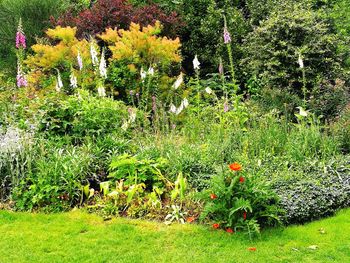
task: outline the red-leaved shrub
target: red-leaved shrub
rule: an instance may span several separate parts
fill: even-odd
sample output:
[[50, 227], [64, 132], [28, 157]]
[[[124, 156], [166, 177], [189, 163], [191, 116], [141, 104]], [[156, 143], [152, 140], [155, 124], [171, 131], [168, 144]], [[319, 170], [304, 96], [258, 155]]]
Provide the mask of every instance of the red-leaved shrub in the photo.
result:
[[154, 25], [155, 21], [160, 21], [163, 26], [162, 34], [171, 37], [176, 36], [179, 29], [182, 25], [181, 19], [175, 11], [169, 14], [165, 13], [159, 6], [154, 4], [141, 7], [135, 7], [126, 0], [98, 0], [91, 8], [81, 11], [79, 14], [75, 15], [70, 10], [57, 19], [51, 18], [52, 23], [56, 26], [59, 25], [63, 27], [68, 26], [77, 27], [78, 30], [77, 35], [80, 37], [87, 37], [90, 35], [95, 35], [104, 32], [107, 27], [122, 29], [128, 29], [132, 21], [143, 26], [150, 25]]

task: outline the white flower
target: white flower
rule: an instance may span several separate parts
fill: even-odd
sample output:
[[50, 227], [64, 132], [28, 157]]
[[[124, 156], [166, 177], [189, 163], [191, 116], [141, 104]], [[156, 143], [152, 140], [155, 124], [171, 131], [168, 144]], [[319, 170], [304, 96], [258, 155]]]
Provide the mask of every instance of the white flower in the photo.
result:
[[187, 98], [184, 98], [182, 102], [182, 103], [185, 109], [186, 108], [189, 106], [189, 102], [188, 102]]
[[302, 58], [301, 54], [299, 54], [298, 62], [301, 69], [305, 68], [304, 67], [303, 59]]
[[212, 89], [209, 87], [208, 87], [205, 89], [206, 93], [211, 94], [213, 93]]
[[127, 130], [129, 126], [129, 122], [126, 121], [126, 123], [125, 121], [121, 127], [125, 132]]
[[63, 84], [59, 70], [58, 72], [56, 86], [56, 91], [59, 92], [60, 92], [63, 87]]
[[183, 82], [183, 74], [182, 71], [173, 85], [173, 87], [175, 90], [179, 88]]
[[194, 70], [199, 70], [200, 68], [200, 63], [196, 54], [195, 57], [193, 61], [193, 64]]
[[106, 63], [104, 51], [103, 50], [101, 57], [101, 59], [99, 69], [101, 77], [103, 77], [105, 80], [107, 77], [107, 72]]
[[177, 110], [175, 105], [173, 104], [170, 105], [170, 110], [168, 110], [172, 113], [176, 113]]
[[141, 79], [144, 80], [146, 78], [147, 74], [148, 73], [144, 71], [143, 68], [141, 68], [140, 73]]
[[81, 56], [80, 51], [78, 51], [77, 60], [80, 72], [83, 68], [83, 61]]
[[309, 116], [308, 115], [308, 112], [301, 107], [297, 107], [299, 110], [299, 115], [305, 117]]
[[183, 102], [182, 102], [178, 109], [176, 111], [176, 115], [178, 115], [183, 111], [184, 107], [184, 106]]
[[101, 97], [105, 97], [106, 96], [106, 92], [104, 87], [101, 85], [98, 87], [98, 95]]
[[154, 74], [154, 68], [151, 66], [148, 70], [147, 74], [151, 75], [152, 77]]
[[129, 115], [129, 119], [130, 123], [131, 123], [135, 122], [136, 118], [136, 110], [130, 108], [128, 109]]
[[98, 61], [97, 52], [94, 46], [94, 44], [91, 40], [90, 47], [90, 51], [91, 59], [93, 66], [94, 66], [98, 65], [99, 62]]
[[72, 70], [70, 77], [70, 86], [73, 88], [77, 88], [77, 79]]

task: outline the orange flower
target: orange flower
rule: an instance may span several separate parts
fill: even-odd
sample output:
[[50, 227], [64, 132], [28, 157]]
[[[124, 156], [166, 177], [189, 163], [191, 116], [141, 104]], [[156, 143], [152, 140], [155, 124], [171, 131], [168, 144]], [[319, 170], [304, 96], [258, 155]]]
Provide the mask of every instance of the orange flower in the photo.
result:
[[256, 247], [249, 247], [248, 250], [251, 251], [256, 251]]
[[243, 219], [246, 220], [247, 214], [245, 211], [243, 214]]
[[226, 231], [228, 233], [234, 233], [233, 229], [229, 228], [227, 228]]
[[213, 200], [217, 198], [217, 194], [216, 196], [213, 192], [211, 195], [210, 193], [210, 198]]
[[245, 178], [241, 176], [239, 179], [239, 181], [240, 183], [244, 183], [245, 179]]
[[235, 163], [229, 165], [229, 168], [233, 171], [240, 171], [242, 169], [241, 165], [235, 162]]
[[193, 217], [188, 217], [187, 220], [188, 223], [191, 223], [195, 221], [195, 218]]
[[216, 229], [220, 228], [220, 224], [216, 223], [215, 223], [212, 225], [214, 229]]

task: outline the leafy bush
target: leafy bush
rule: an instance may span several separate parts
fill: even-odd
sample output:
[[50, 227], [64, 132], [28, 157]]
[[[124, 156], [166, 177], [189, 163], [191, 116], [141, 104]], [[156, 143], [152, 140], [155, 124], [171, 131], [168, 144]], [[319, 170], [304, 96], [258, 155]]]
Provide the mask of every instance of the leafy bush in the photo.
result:
[[132, 21], [143, 26], [154, 25], [156, 21], [160, 21], [164, 26], [163, 35], [170, 36], [175, 36], [178, 29], [181, 25], [181, 22], [178, 16], [175, 12], [166, 13], [156, 5], [147, 5], [140, 7], [135, 7], [126, 0], [98, 0], [92, 7], [82, 11], [76, 16], [70, 11], [67, 12], [56, 21], [54, 19], [53, 21], [55, 25], [59, 25], [65, 27], [67, 26], [78, 27], [78, 37], [84, 36], [95, 35], [104, 32], [106, 28], [128, 29]]
[[310, 174], [306, 172], [303, 176], [303, 178], [281, 179], [274, 183], [273, 187], [281, 198], [281, 206], [286, 210], [286, 214], [283, 220], [286, 224], [303, 223], [334, 214], [338, 209], [350, 206], [349, 194], [350, 196], [350, 169], [349, 162], [335, 170], [332, 166], [327, 166], [325, 172], [319, 169]]
[[[244, 47], [246, 56], [242, 63], [248, 76], [256, 76], [266, 84], [269, 88], [276, 88], [287, 89], [301, 96], [304, 85], [307, 91], [311, 92], [315, 86], [319, 85], [321, 81], [326, 80], [333, 81], [338, 78], [343, 78], [342, 72], [343, 59], [342, 54], [338, 54], [338, 48], [342, 42], [340, 38], [335, 34], [331, 25], [316, 12], [312, 11], [309, 5], [305, 4], [293, 4], [288, 2], [284, 3], [246, 37]], [[305, 66], [301, 67], [301, 59]], [[305, 74], [305, 79], [303, 79], [303, 71]]]
[[151, 189], [156, 186], [163, 187], [167, 181], [165, 177], [163, 176], [162, 171], [167, 163], [165, 159], [150, 160], [144, 159], [141, 160], [135, 157], [129, 156], [128, 154], [124, 154], [113, 159], [110, 165], [110, 172], [108, 177], [114, 179], [115, 181], [124, 180], [126, 185], [136, 185], [140, 183], [144, 183], [146, 188]]
[[339, 118], [331, 124], [331, 131], [332, 131], [339, 142], [341, 148], [344, 153], [350, 153], [350, 108], [349, 106], [341, 113]]
[[350, 95], [350, 91], [349, 87], [347, 87], [345, 82], [338, 79], [334, 81], [324, 81], [314, 88], [311, 93], [310, 102], [310, 107], [316, 115], [324, 115], [327, 119], [331, 119], [339, 115], [345, 107], [349, 101]]
[[226, 229], [227, 232], [238, 231], [248, 232], [250, 236], [260, 232], [260, 225], [270, 225], [279, 222], [279, 213], [281, 212], [278, 206], [278, 199], [274, 192], [259, 178], [252, 176], [244, 175], [241, 171], [241, 166], [236, 163], [230, 165], [231, 173], [225, 171], [221, 174], [213, 178], [212, 184], [211, 193], [206, 199], [208, 200], [203, 210], [201, 217], [203, 219], [207, 218], [212, 220], [216, 223], [212, 227]]
[[70, 146], [64, 148], [58, 147], [54, 143], [48, 142], [43, 142], [39, 147], [39, 157], [35, 162], [32, 172], [23, 178], [17, 187], [13, 191], [13, 200], [17, 209], [22, 210], [45, 209], [49, 211], [59, 211], [66, 210], [79, 203], [82, 198], [82, 186], [86, 178], [92, 158], [89, 153], [84, 151], [84, 148], [78, 148]]
[[[28, 56], [25, 62], [30, 71], [28, 77], [29, 85], [38, 89], [47, 87], [53, 90], [57, 82], [57, 69], [63, 73], [63, 84], [66, 88], [66, 91], [69, 91], [69, 80], [72, 68], [79, 68], [77, 57], [79, 53], [84, 63], [84, 70], [83, 74], [76, 74], [79, 82], [79, 86], [85, 87], [89, 87], [94, 84], [95, 76], [90, 54], [90, 44], [85, 40], [79, 41], [76, 37], [76, 28], [67, 27], [67, 28], [56, 27], [55, 29], [48, 29], [46, 32], [47, 36], [51, 39], [54, 45], [47, 43], [39, 43], [32, 46], [34, 53], [33, 55]], [[93, 88], [97, 88], [94, 85]]]
[[115, 101], [109, 98], [98, 98], [90, 95], [86, 92], [80, 91], [80, 95], [67, 97], [64, 101], [58, 98], [48, 98], [43, 100], [41, 106], [42, 115], [39, 120], [39, 132], [44, 132], [51, 136], [53, 135], [66, 136], [71, 136], [76, 139], [79, 140], [87, 136], [97, 137], [116, 132], [117, 133], [124, 133], [121, 127], [122, 127], [124, 121], [128, 120], [129, 116], [126, 106], [121, 102]]

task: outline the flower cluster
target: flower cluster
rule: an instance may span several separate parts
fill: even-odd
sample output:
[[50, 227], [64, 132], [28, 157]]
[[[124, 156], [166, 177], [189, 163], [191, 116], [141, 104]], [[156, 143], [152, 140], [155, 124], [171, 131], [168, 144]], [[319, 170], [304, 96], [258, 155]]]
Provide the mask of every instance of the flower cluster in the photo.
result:
[[16, 35], [16, 48], [18, 49], [22, 48], [25, 49], [26, 47], [26, 39], [23, 29], [22, 24], [22, 20], [20, 19]]

